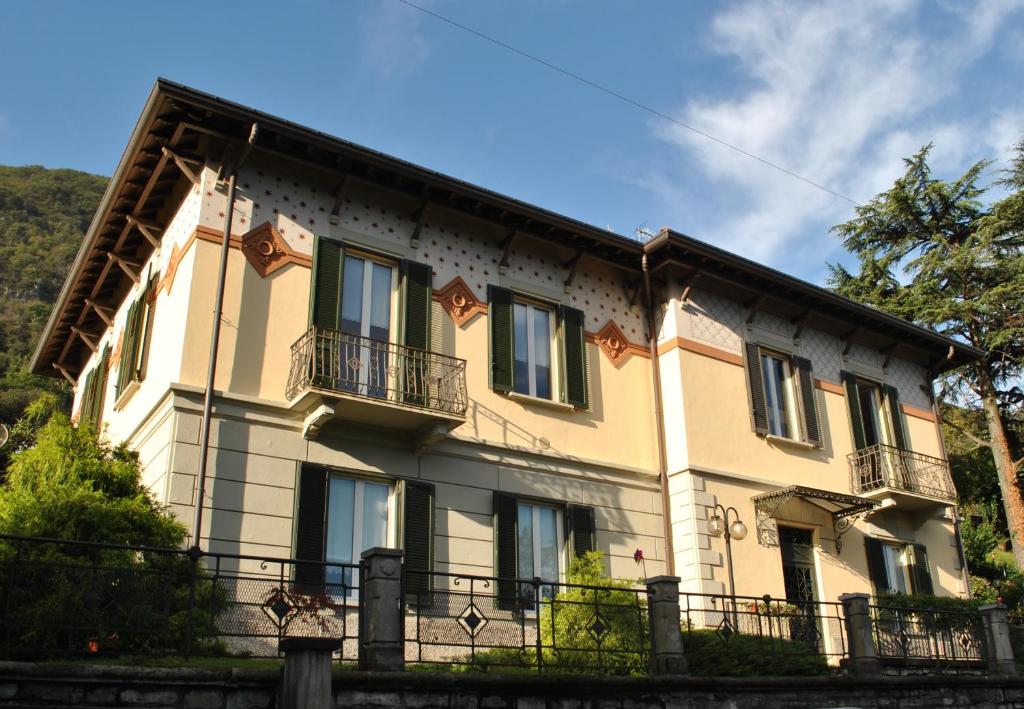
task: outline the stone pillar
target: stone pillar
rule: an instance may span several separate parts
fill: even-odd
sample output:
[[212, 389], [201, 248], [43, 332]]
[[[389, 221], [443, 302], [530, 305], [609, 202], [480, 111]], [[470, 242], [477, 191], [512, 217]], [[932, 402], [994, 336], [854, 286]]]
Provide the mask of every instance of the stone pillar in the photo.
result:
[[291, 637], [280, 640], [280, 649], [284, 652], [285, 657], [281, 696], [282, 700], [282, 709], [330, 709], [332, 704], [331, 667], [332, 653], [342, 647], [339, 639], [323, 638]]
[[983, 617], [988, 666], [991, 672], [1004, 675], [1017, 675], [1017, 670], [1010, 637], [1007, 607], [1000, 603], [983, 606], [979, 609]]
[[679, 588], [680, 578], [673, 576], [659, 576], [646, 579], [651, 645], [651, 673], [657, 675], [678, 675], [685, 674], [688, 667], [683, 648], [679, 599]]
[[855, 675], [877, 675], [881, 673], [881, 664], [876, 651], [874, 640], [872, 619], [870, 613], [870, 595], [864, 593], [842, 594], [839, 599], [843, 606], [847, 633], [850, 672]]
[[361, 627], [363, 634], [359, 665], [360, 669], [380, 671], [404, 671], [404, 640], [405, 630], [402, 591], [402, 573], [403, 550], [379, 548], [366, 549], [361, 555], [364, 566], [363, 586], [360, 590], [362, 601], [362, 614]]

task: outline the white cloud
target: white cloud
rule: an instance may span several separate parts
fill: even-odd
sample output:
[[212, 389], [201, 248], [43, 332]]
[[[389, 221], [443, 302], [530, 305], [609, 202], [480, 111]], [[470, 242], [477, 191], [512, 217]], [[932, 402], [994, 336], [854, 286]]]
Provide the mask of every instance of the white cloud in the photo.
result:
[[407, 72], [421, 65], [430, 56], [431, 44], [419, 29], [425, 15], [415, 9], [398, 2], [374, 2], [358, 19], [363, 59], [366, 65], [385, 75], [397, 74]]
[[[941, 120], [943, 101], [955, 97], [966, 69], [992, 48], [1009, 14], [1021, 8], [1022, 2], [993, 2], [967, 6], [920, 7], [912, 0], [817, 4], [745, 1], [719, 14], [712, 23], [709, 50], [727, 58], [746, 80], [736, 91], [690, 99], [677, 113], [679, 119], [861, 202], [887, 187], [902, 170], [900, 158], [912, 154], [923, 144], [934, 140], [933, 165], [954, 170], [987, 155], [1005, 155], [1007, 141], [1013, 143], [1013, 131], [1024, 128], [1024, 102], [1000, 115]], [[677, 126], [655, 125], [656, 135], [681, 151], [687, 172], [697, 171], [720, 193], [727, 193], [734, 208], [717, 215], [685, 203], [691, 192], [669, 186], [665, 177], [650, 179], [652, 192], [671, 206], [672, 219], [682, 227], [734, 251], [790, 270], [821, 263], [838, 245], [826, 232], [828, 226], [850, 217], [850, 204]], [[929, 13], [933, 26], [937, 11], [943, 20], [942, 37], [925, 31], [919, 13]]]

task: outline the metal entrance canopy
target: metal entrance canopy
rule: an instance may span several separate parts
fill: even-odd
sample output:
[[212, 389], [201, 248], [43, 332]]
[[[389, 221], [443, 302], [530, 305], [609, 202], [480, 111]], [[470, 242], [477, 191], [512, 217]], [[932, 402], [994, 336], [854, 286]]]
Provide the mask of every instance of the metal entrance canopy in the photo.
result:
[[758, 539], [761, 544], [774, 545], [777, 532], [771, 522], [782, 505], [795, 498], [800, 498], [828, 512], [831, 516], [835, 535], [836, 553], [840, 552], [842, 547], [840, 538], [852, 527], [856, 517], [877, 507], [880, 502], [855, 495], [794, 485], [752, 497], [755, 506]]

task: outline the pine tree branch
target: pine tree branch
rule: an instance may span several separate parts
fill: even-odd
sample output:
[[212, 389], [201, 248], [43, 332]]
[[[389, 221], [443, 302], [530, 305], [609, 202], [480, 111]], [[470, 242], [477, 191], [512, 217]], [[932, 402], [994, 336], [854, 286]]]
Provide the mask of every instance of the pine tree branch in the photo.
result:
[[990, 441], [986, 441], [980, 438], [963, 428], [963, 427], [947, 418], [943, 418], [943, 423], [949, 426], [976, 444], [971, 450], [975, 450], [983, 447], [992, 449], [993, 445]]

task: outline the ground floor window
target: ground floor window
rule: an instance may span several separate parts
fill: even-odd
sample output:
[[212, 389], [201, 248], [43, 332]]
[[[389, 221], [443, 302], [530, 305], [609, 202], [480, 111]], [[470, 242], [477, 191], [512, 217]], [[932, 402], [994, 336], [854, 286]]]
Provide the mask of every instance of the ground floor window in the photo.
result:
[[932, 594], [933, 590], [930, 568], [926, 547], [922, 544], [906, 543], [896, 540], [886, 540], [868, 537], [865, 541], [869, 575], [875, 593]]
[[[373, 547], [387, 547], [390, 536], [389, 529], [392, 486], [387, 484], [334, 475], [330, 477], [328, 487], [328, 508], [326, 522], [326, 539], [325, 560], [332, 563], [351, 564], [358, 561], [362, 552]], [[351, 570], [328, 566], [326, 570], [326, 582], [337, 595], [350, 595], [352, 584]]]

